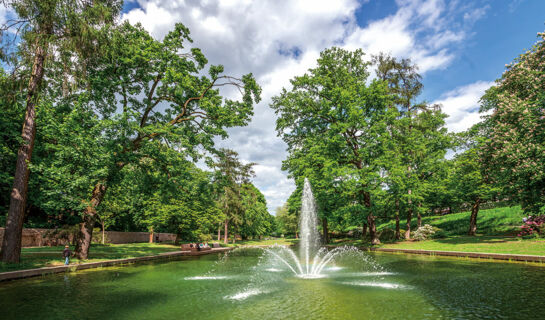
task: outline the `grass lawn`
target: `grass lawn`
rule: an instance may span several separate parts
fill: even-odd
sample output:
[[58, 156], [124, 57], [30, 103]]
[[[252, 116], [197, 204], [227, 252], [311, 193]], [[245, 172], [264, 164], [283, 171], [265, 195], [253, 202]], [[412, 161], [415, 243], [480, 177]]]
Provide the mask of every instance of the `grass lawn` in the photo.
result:
[[[76, 264], [90, 262], [95, 262], [107, 260], [129, 258], [144, 256], [156, 255], [162, 253], [180, 250], [180, 247], [171, 244], [141, 243], [132, 243], [130, 244], [108, 244], [104, 245], [98, 244], [92, 244], [89, 254], [89, 260], [71, 259], [71, 264]], [[58, 246], [56, 247], [35, 247], [22, 249], [21, 263], [17, 264], [10, 264], [0, 263], [0, 272], [14, 271], [17, 270], [37, 268], [64, 265], [64, 259], [61, 254], [65, 246]]]
[[[520, 229], [520, 225], [522, 225], [522, 218], [525, 217], [519, 205], [511, 207], [504, 207], [484, 210], [480, 210], [477, 219], [477, 233], [485, 235], [516, 235]], [[427, 216], [422, 216], [422, 224], [429, 224], [444, 230], [447, 236], [462, 235], [467, 234], [469, 226], [470, 211], [445, 215]], [[377, 231], [387, 228], [395, 230], [395, 220], [377, 224]], [[417, 224], [417, 220], [414, 216], [411, 222], [411, 229], [416, 230]], [[401, 228], [404, 229], [407, 221], [402, 219], [400, 223]]]
[[[440, 216], [425, 216], [421, 219], [423, 224], [429, 224], [443, 230], [448, 237], [424, 241], [408, 241], [392, 242], [381, 239], [383, 243], [378, 247], [387, 248], [414, 249], [429, 250], [491, 253], [545, 255], [545, 239], [522, 239], [514, 237], [520, 229], [524, 215], [519, 206], [483, 210], [479, 212], [477, 223], [478, 236], [472, 237], [466, 235], [468, 231], [470, 212], [464, 212]], [[336, 246], [345, 245], [361, 246], [366, 247], [370, 245], [367, 240], [353, 239], [334, 239], [331, 244]], [[377, 229], [379, 233], [387, 229], [395, 230], [395, 220], [377, 224]], [[411, 230], [416, 230], [416, 217], [412, 218]], [[405, 226], [406, 220], [400, 220], [402, 230]]]
[[[166, 252], [179, 251], [180, 247], [172, 244], [142, 243], [133, 243], [129, 244], [92, 244], [89, 254], [89, 259], [85, 260], [81, 260], [74, 258], [71, 259], [71, 264], [75, 264], [91, 262], [96, 262], [108, 260], [138, 257], [155, 255]], [[27, 269], [55, 266], [59, 266], [64, 264], [64, 259], [61, 254], [65, 246], [58, 246], [54, 247], [34, 247], [22, 249], [21, 263], [17, 264], [10, 264], [0, 263], [0, 272], [4, 272]], [[276, 244], [283, 245], [291, 245], [299, 240], [294, 239], [278, 238], [279, 239], [238, 241], [234, 244], [229, 244], [226, 246], [257, 245], [272, 245]], [[225, 244], [220, 243], [223, 247]], [[71, 250], [74, 249], [72, 245]]]
[[406, 241], [381, 245], [382, 248], [411, 249], [450, 251], [476, 252], [485, 253], [521, 254], [536, 255], [545, 255], [545, 239], [522, 239], [509, 237], [495, 236], [478, 236], [474, 237], [466, 236], [458, 236], [441, 239], [437, 239], [424, 241]]
[[[287, 246], [295, 244], [299, 241], [299, 239], [277, 238], [273, 239], [265, 240], [253, 240], [237, 241], [234, 245], [241, 246], [246, 246], [244, 245], [252, 246], [256, 246], [273, 245], [277, 244], [278, 245], [287, 245]], [[229, 246], [234, 246], [232, 245], [234, 244], [229, 244]]]

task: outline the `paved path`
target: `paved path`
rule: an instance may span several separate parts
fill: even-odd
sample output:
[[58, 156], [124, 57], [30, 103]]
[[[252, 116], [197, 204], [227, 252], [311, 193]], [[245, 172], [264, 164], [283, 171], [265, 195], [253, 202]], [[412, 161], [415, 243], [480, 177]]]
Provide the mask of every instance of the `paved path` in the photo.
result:
[[0, 281], [20, 279], [29, 277], [42, 276], [50, 274], [66, 272], [72, 272], [80, 270], [125, 264], [129, 264], [138, 262], [165, 259], [181, 256], [196, 256], [216, 253], [229, 251], [233, 249], [232, 247], [224, 247], [220, 248], [215, 248], [205, 251], [179, 251], [162, 253], [152, 256], [147, 256], [123, 259], [118, 259], [96, 262], [58, 266], [32, 269], [20, 270], [0, 273]]

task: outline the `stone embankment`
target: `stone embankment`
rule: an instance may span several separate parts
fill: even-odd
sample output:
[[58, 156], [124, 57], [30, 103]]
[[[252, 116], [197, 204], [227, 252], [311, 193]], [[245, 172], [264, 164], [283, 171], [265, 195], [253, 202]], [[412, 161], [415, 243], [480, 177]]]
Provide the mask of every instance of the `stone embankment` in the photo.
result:
[[78, 264], [74, 264], [66, 266], [59, 266], [22, 270], [0, 273], [0, 281], [12, 280], [39, 276], [43, 276], [56, 273], [71, 272], [88, 269], [106, 267], [118, 265], [130, 264], [140, 262], [164, 259], [168, 259], [183, 256], [197, 256], [222, 252], [226, 252], [234, 248], [215, 248], [205, 251], [179, 251], [163, 253], [157, 255], [123, 259], [119, 259], [96, 262]]
[[499, 260], [514, 261], [537, 262], [541, 263], [545, 263], [545, 256], [530, 255], [508, 254], [486, 253], [467, 252], [449, 251], [424, 250], [412, 249], [379, 248], [378, 248], [360, 248], [366, 250], [379, 252], [400, 253], [415, 254], [419, 254], [441, 256], [447, 256], [467, 258], [490, 259]]

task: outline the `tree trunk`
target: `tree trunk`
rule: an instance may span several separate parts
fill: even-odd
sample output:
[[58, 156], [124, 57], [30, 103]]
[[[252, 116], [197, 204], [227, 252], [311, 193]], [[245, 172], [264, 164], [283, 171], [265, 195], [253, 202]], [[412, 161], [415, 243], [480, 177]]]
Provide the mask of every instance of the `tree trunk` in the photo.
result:
[[224, 243], [227, 244], [228, 244], [228, 219], [226, 219], [224, 223]]
[[180, 233], [177, 233], [176, 236], [174, 244], [177, 245], [179, 245], [181, 241], [181, 237]]
[[[380, 241], [377, 235], [376, 230], [375, 218], [372, 213], [373, 212], [369, 212], [367, 219], [367, 220], [369, 227], [369, 232], [371, 240], [371, 244], [373, 245], [380, 244]], [[371, 201], [369, 192], [364, 192], [364, 203], [366, 207], [370, 209], [371, 205]]]
[[44, 72], [44, 63], [47, 49], [47, 45], [40, 45], [41, 37], [37, 37], [33, 66], [27, 90], [26, 105], [26, 111], [22, 131], [22, 144], [18, 151], [13, 186], [10, 196], [10, 204], [7, 217], [1, 251], [1, 262], [16, 263], [20, 261], [22, 233], [24, 216], [27, 197], [29, 174], [29, 166], [34, 145], [36, 130], [36, 105], [38, 98], [38, 90], [43, 78]]
[[481, 198], [477, 197], [472, 207], [472, 209], [470, 219], [470, 224], [469, 228], [468, 235], [472, 236], [476, 236], [477, 224], [477, 217], [480, 205]]
[[395, 236], [395, 240], [400, 240], [400, 229], [399, 204], [399, 199], [396, 199], [395, 203], [396, 207], [396, 212], [395, 219], [396, 223]]
[[295, 238], [298, 239], [299, 237], [298, 238], [298, 233], [296, 230], [295, 234]]
[[417, 225], [419, 229], [422, 225], [422, 220], [421, 213], [422, 209], [421, 209], [422, 207], [422, 203], [418, 203], [418, 207], [417, 220]]
[[410, 235], [411, 227], [410, 223], [411, 223], [413, 212], [411, 194], [412, 194], [412, 190], [410, 188], [408, 191], [409, 198], [408, 199], [408, 204], [407, 219], [406, 226], [405, 239], [408, 240], [410, 239]]
[[149, 243], [153, 243], [154, 241], [154, 231], [153, 227], [151, 227], [149, 233]]
[[96, 220], [96, 208], [101, 202], [106, 192], [107, 188], [105, 184], [99, 183], [94, 187], [91, 200], [88, 206], [84, 211], [83, 221], [80, 225], [80, 230], [77, 239], [76, 243], [75, 254], [78, 258], [83, 260], [88, 258], [89, 249], [91, 244], [93, 228], [95, 224]]
[[405, 239], [408, 240], [410, 239], [411, 223], [413, 212], [412, 207], [410, 207], [408, 208], [407, 217], [406, 228], [405, 235]]
[[366, 239], [365, 238], [367, 234], [367, 224], [365, 223], [363, 223], [362, 235], [362, 239]]
[[323, 234], [323, 238], [324, 244], [328, 244], [329, 243], [328, 226], [328, 222], [326, 218], [323, 218], [322, 220]]
[[369, 231], [371, 240], [371, 244], [374, 245], [380, 244], [380, 241], [377, 235], [376, 229], [375, 218], [371, 213], [368, 216]]
[[102, 230], [102, 243], [104, 246], [105, 242], [105, 230], [104, 221], [101, 222]]
[[218, 226], [217, 239], [218, 243], [220, 241], [221, 237], [221, 226], [222, 225]]

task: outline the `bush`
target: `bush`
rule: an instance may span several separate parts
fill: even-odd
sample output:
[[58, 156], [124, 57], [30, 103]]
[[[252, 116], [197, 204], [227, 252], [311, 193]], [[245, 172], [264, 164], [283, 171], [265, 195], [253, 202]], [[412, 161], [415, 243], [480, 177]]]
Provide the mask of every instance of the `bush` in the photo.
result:
[[545, 236], [545, 214], [540, 216], [529, 216], [523, 219], [523, 225], [519, 228], [521, 229], [518, 235], [520, 237], [529, 236], [533, 235], [538, 237], [541, 236]]
[[442, 229], [435, 227], [433, 227], [434, 231], [434, 234], [432, 236], [433, 239], [445, 238], [447, 237], [447, 233]]
[[395, 240], [395, 230], [389, 228], [385, 228], [380, 232], [380, 236], [379, 237], [381, 241], [391, 241]]
[[432, 238], [432, 237], [435, 233], [436, 232], [432, 226], [428, 224], [427, 224], [423, 226], [422, 226], [415, 231], [413, 236], [415, 240], [420, 241], [426, 240]]

